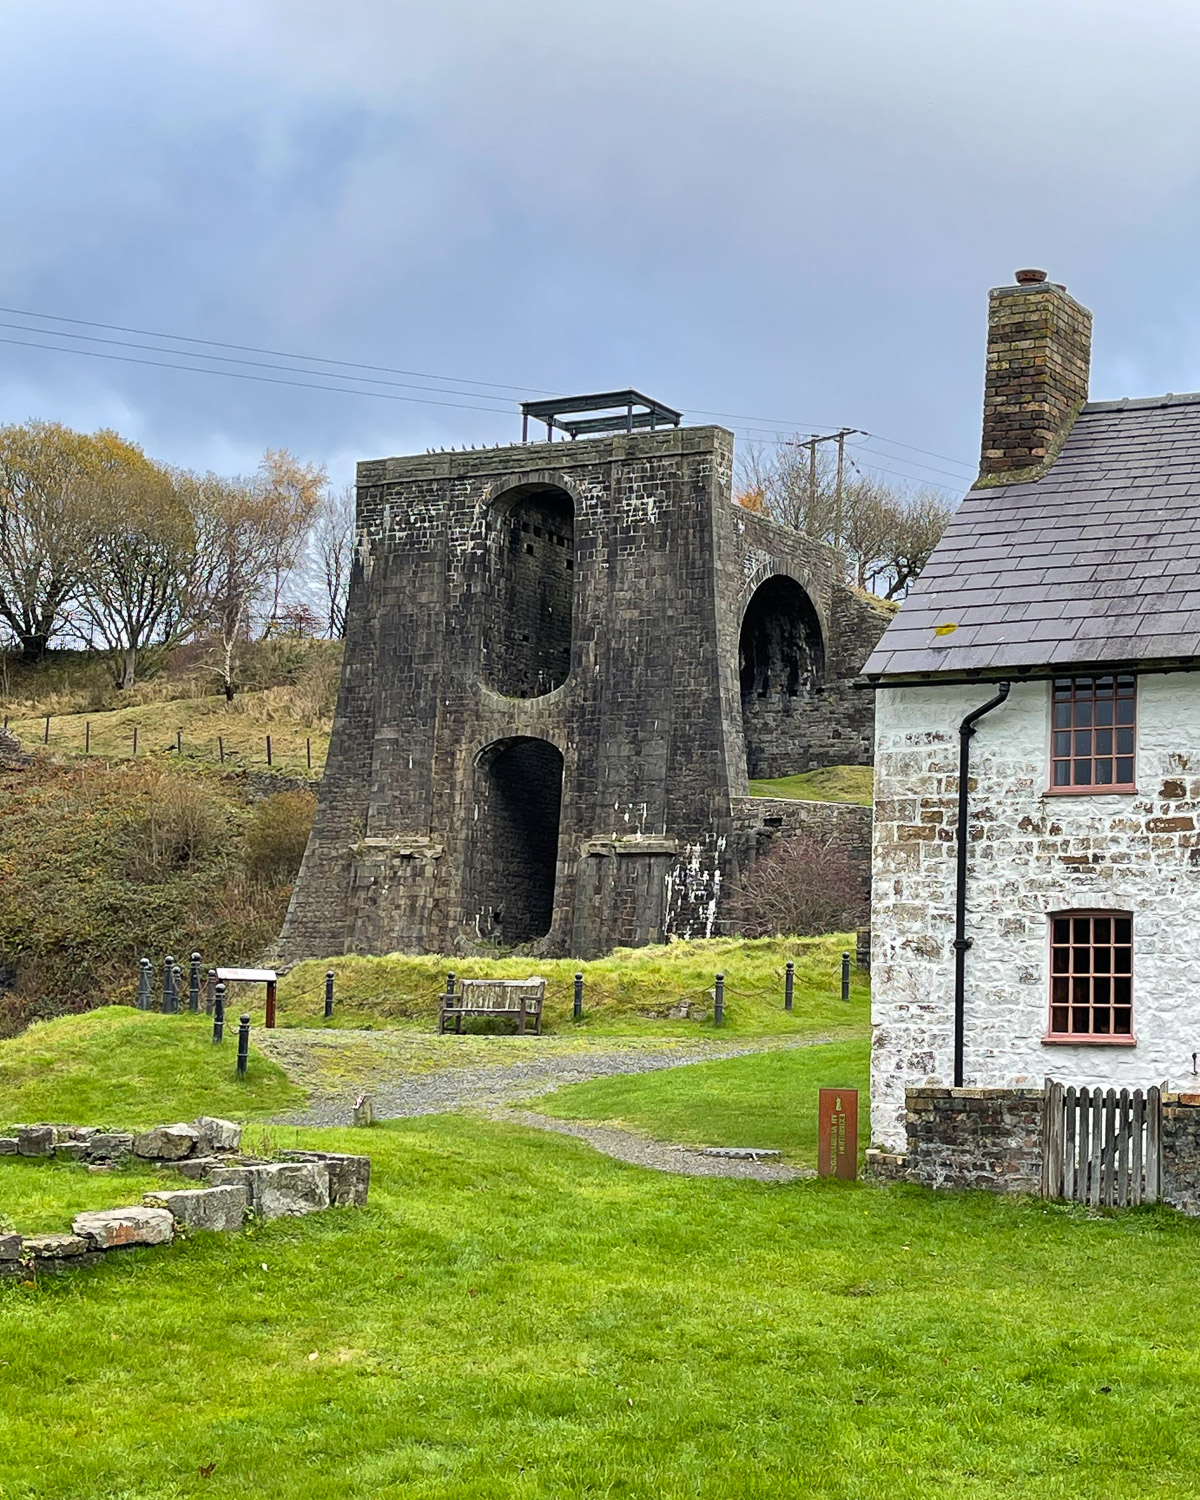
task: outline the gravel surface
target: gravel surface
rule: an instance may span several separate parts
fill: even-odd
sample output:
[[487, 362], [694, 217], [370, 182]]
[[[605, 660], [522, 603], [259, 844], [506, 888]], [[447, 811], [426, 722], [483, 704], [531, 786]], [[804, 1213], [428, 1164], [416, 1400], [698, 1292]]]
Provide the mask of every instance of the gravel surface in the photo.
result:
[[[487, 1109], [532, 1099], [554, 1088], [603, 1076], [641, 1073], [779, 1048], [779, 1038], [719, 1042], [667, 1041], [628, 1047], [608, 1038], [582, 1044], [576, 1038], [556, 1045], [552, 1039], [532, 1039], [528, 1050], [507, 1049], [505, 1061], [472, 1065], [458, 1063], [449, 1051], [449, 1066], [431, 1067], [423, 1050], [414, 1069], [397, 1039], [370, 1032], [258, 1032], [255, 1043], [294, 1077], [314, 1090], [314, 1097], [305, 1108], [277, 1117], [277, 1123], [317, 1127], [351, 1125], [354, 1094], [366, 1091], [377, 1118], [400, 1118], [465, 1109]], [[337, 1067], [340, 1087], [325, 1091], [312, 1054], [341, 1052], [344, 1060], [358, 1068]], [[784, 1046], [811, 1045], [809, 1040], [786, 1039]], [[363, 1058], [364, 1047], [374, 1055]]]

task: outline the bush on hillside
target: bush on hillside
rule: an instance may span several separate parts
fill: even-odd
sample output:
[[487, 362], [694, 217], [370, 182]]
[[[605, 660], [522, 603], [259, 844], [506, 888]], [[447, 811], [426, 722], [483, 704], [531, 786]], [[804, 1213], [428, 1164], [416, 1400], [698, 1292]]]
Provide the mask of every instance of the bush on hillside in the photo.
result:
[[201, 782], [166, 774], [150, 788], [141, 812], [131, 823], [127, 869], [132, 878], [145, 881], [161, 880], [198, 865], [217, 847], [226, 823], [220, 803]]
[[853, 929], [867, 920], [868, 904], [861, 877], [843, 848], [836, 841], [811, 835], [799, 835], [779, 841], [751, 867], [733, 904], [734, 923], [738, 931], [749, 937], [812, 936]]
[[255, 807], [246, 836], [246, 865], [253, 877], [273, 886], [290, 884], [298, 873], [316, 810], [316, 798], [311, 791], [295, 790], [274, 794], [264, 799]]

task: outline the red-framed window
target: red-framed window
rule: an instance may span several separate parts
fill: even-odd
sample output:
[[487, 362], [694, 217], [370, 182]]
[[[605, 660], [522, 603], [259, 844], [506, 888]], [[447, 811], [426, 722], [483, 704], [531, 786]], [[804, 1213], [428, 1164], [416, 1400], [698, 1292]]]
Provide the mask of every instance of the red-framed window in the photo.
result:
[[1052, 689], [1051, 766], [1050, 791], [1135, 791], [1136, 678], [1131, 675], [1102, 675], [1055, 679]]
[[1126, 912], [1061, 912], [1050, 915], [1050, 1040], [1107, 1040], [1129, 1042], [1133, 1040], [1132, 989], [1133, 965], [1132, 916]]

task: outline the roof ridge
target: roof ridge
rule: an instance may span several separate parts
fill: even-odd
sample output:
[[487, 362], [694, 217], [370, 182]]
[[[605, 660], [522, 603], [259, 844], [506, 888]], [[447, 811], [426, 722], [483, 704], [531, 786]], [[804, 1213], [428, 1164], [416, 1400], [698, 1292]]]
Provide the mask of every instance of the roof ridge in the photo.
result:
[[1200, 404], [1200, 391], [1189, 393], [1167, 393], [1161, 396], [1137, 398], [1124, 398], [1108, 401], [1088, 401], [1082, 407], [1081, 414], [1090, 414], [1096, 412], [1104, 412], [1168, 407], [1172, 406]]

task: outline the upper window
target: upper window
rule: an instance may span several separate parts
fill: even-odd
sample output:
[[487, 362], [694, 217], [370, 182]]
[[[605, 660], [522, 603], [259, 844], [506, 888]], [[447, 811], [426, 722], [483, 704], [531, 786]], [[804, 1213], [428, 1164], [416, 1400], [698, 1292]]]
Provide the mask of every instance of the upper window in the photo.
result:
[[1051, 958], [1050, 1039], [1103, 1039], [1132, 1042], [1132, 916], [1121, 912], [1085, 913], [1055, 913], [1051, 918]]
[[1053, 682], [1052, 709], [1051, 791], [1135, 791], [1136, 680], [1131, 674], [1057, 679]]

